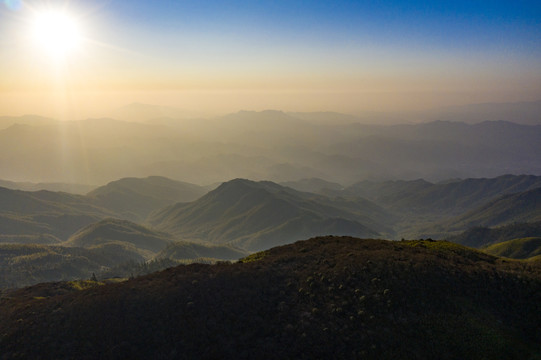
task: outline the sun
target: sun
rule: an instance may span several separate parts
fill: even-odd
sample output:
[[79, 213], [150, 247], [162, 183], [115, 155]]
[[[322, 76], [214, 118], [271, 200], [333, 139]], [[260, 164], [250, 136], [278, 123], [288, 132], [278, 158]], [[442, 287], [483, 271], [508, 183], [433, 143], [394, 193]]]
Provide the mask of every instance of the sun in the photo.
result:
[[82, 40], [80, 28], [77, 19], [68, 13], [63, 11], [57, 11], [49, 10], [41, 12], [35, 14], [31, 24], [31, 34], [34, 41], [39, 48], [48, 56], [55, 59], [62, 59], [78, 50], [81, 44]]

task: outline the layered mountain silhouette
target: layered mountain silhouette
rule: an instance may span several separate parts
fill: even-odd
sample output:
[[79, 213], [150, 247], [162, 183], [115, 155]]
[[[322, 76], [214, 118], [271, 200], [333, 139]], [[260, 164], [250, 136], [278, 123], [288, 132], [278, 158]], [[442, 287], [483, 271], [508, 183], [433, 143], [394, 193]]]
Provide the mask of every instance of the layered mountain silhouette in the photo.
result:
[[166, 245], [168, 246], [155, 256], [158, 258], [164, 258], [176, 260], [189, 260], [201, 258], [205, 258], [225, 260], [237, 260], [248, 255], [248, 252], [231, 246], [202, 244], [198, 243], [182, 241], [176, 241]]
[[[365, 208], [354, 205], [350, 208], [346, 208], [350, 203], [334, 202], [327, 198], [297, 191], [269, 182], [257, 182], [241, 179], [226, 182], [193, 203], [175, 205], [156, 212], [149, 219], [149, 223], [156, 228], [173, 234], [185, 239], [207, 241], [217, 244], [231, 243], [251, 251], [265, 249], [280, 244], [289, 243], [301, 238], [318, 234], [344, 234], [368, 237], [379, 235], [377, 231], [386, 227], [377, 223], [378, 217], [385, 216], [385, 211], [377, 206], [366, 201], [363, 202], [370, 205]], [[370, 224], [375, 230], [364, 224]]]
[[9, 293], [0, 298], [0, 346], [4, 359], [49, 357], [54, 358], [71, 358], [83, 355], [89, 358], [201, 358], [359, 358], [368, 359], [427, 358], [472, 359], [534, 359], [541, 351], [539, 334], [541, 291], [541, 262], [508, 261], [448, 242], [363, 240], [344, 237], [319, 237], [255, 254], [237, 263], [229, 264], [180, 266], [117, 284], [102, 285], [92, 281], [43, 284]]
[[463, 245], [478, 248], [519, 238], [537, 237], [541, 232], [541, 222], [534, 222], [530, 223], [517, 223], [494, 228], [480, 227], [471, 228], [460, 234], [450, 237], [449, 240]]

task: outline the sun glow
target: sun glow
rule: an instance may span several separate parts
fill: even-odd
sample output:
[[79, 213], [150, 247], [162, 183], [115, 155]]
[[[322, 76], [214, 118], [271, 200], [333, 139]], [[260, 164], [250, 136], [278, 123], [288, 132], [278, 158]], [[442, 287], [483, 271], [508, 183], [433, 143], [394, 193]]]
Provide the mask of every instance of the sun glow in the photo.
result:
[[38, 46], [46, 55], [55, 59], [60, 59], [64, 58], [78, 50], [82, 42], [82, 38], [79, 25], [75, 18], [66, 12], [58, 11], [45, 11], [36, 14], [32, 22], [32, 37], [34, 41]]

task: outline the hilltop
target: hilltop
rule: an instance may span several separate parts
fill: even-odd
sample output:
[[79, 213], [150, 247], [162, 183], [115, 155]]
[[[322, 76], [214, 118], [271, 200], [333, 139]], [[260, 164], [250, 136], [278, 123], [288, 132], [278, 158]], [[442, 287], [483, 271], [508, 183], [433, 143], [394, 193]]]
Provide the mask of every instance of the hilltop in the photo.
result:
[[196, 264], [176, 267], [121, 283], [91, 287], [80, 291], [63, 283], [42, 284], [7, 294], [0, 300], [0, 345], [5, 359], [34, 358], [47, 354], [50, 358], [69, 358], [83, 356], [89, 359], [154, 358], [167, 359], [190, 358], [210, 359], [219, 358], [348, 358], [381, 359], [413, 358], [428, 359], [515, 359], [534, 358], [541, 354], [539, 326], [541, 319], [541, 262], [508, 261], [448, 242], [363, 240], [347, 237], [320, 237], [254, 254], [235, 264], [221, 263], [214, 265]]

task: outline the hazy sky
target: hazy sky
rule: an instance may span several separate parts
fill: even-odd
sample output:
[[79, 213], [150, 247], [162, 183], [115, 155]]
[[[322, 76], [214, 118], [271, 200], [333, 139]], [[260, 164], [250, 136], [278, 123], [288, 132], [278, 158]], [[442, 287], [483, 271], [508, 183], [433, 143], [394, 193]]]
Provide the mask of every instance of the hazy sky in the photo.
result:
[[[246, 110], [279, 109], [290, 111], [316, 111], [331, 110], [341, 112], [421, 110], [441, 106], [482, 102], [529, 101], [541, 99], [541, 1], [460, 0], [448, 1], [359, 1], [234, 0], [220, 1], [146, 0], [38, 1], [0, 0], [0, 116], [36, 113], [61, 117], [80, 117], [104, 114], [109, 110], [135, 101], [172, 106], [209, 113]], [[39, 14], [60, 8], [71, 16], [81, 35], [75, 47], [61, 56], [51, 56], [44, 47], [37, 44], [32, 29]], [[45, 36], [63, 39], [63, 29]]]

